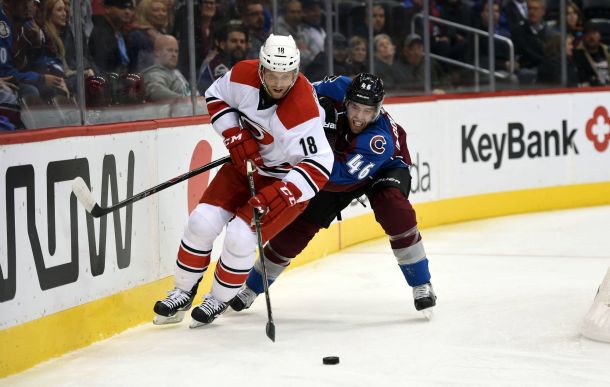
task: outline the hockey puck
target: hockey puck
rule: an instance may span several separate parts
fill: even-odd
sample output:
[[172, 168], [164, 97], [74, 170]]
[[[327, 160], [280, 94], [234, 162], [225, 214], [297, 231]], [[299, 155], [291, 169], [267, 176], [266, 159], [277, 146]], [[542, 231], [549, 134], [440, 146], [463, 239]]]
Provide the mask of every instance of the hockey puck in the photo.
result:
[[339, 364], [340, 359], [339, 358], [338, 356], [326, 356], [328, 357], [323, 357], [323, 364], [328, 365], [334, 365]]

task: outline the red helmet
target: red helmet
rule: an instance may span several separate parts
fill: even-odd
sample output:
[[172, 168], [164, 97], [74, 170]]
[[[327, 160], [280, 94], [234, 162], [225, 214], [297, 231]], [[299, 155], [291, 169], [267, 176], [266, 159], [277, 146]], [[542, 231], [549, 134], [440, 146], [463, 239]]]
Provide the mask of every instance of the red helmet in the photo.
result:
[[144, 89], [144, 83], [142, 78], [139, 74], [127, 73], [119, 76], [116, 99], [118, 104], [139, 104], [144, 103], [145, 96]]
[[105, 78], [100, 76], [93, 76], [85, 78], [85, 91], [86, 107], [102, 107], [109, 106], [111, 102], [111, 95], [110, 91], [109, 86]]

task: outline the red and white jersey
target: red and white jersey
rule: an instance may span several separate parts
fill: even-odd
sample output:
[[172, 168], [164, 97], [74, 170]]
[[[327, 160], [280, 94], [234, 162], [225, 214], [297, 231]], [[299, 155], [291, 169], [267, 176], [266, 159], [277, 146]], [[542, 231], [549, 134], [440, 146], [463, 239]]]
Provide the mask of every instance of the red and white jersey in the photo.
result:
[[313, 87], [300, 72], [294, 85], [285, 97], [279, 100], [272, 100], [266, 96], [258, 74], [259, 60], [247, 60], [239, 62], [228, 72], [212, 84], [205, 93], [205, 97], [213, 128], [221, 135], [226, 130], [239, 125], [239, 117], [257, 141], [264, 165], [258, 169], [260, 174], [274, 177], [294, 183], [302, 192], [299, 202], [311, 199], [328, 181], [332, 168], [334, 157], [323, 130], [324, 111], [318, 103]]

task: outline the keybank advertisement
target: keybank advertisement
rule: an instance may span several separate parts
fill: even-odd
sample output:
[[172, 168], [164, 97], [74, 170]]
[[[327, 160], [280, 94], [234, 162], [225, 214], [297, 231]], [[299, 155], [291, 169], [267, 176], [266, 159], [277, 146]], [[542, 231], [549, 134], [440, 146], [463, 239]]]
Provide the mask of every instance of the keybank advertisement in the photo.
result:
[[517, 97], [498, 100], [493, 99], [479, 100], [449, 101], [440, 112], [445, 118], [452, 149], [446, 154], [452, 169], [442, 176], [445, 180], [441, 196], [460, 196], [500, 191], [608, 181], [610, 177], [610, 150], [607, 145], [610, 140], [610, 120], [608, 116], [610, 105], [608, 93], [575, 94], [570, 98], [563, 95]]
[[[206, 173], [128, 206], [101, 219], [90, 218], [71, 192], [71, 180], [78, 175], [91, 185], [93, 195], [101, 206], [110, 205], [227, 154], [221, 140], [209, 124], [85, 137], [71, 137], [34, 143], [0, 145], [0, 172], [3, 176], [0, 194], [0, 329], [23, 323], [165, 277], [172, 274], [178, 244], [189, 213], [215, 173]], [[610, 102], [610, 92], [586, 93], [436, 101], [415, 103], [388, 104], [387, 109], [398, 124], [405, 128], [412, 161], [411, 201], [419, 203], [471, 195], [545, 187], [610, 181]], [[370, 212], [370, 206], [353, 203], [341, 214], [345, 219]], [[213, 247], [218, 253], [222, 238]]]
[[206, 174], [199, 175], [198, 193], [189, 192], [191, 187], [185, 182], [98, 219], [91, 218], [71, 192], [71, 180], [80, 175], [90, 186], [94, 197], [103, 208], [187, 171], [190, 164], [212, 159], [211, 148], [223, 146], [220, 141], [216, 144], [204, 140], [199, 126], [158, 130], [89, 137], [73, 137], [42, 142], [1, 146], [0, 161], [3, 187], [0, 194], [0, 330], [119, 292], [167, 276], [174, 260], [178, 242], [188, 213], [187, 195], [199, 196], [207, 184]]

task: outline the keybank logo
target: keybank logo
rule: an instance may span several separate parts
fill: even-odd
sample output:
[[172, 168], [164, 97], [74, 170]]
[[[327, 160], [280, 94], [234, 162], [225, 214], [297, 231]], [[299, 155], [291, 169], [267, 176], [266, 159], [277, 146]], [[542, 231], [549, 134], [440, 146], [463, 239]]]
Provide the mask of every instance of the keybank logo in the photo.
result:
[[596, 150], [600, 152], [605, 151], [610, 143], [610, 118], [607, 111], [604, 107], [600, 106], [595, 109], [592, 118], [587, 121], [586, 126], [586, 136], [593, 144]]
[[580, 154], [573, 140], [578, 129], [568, 129], [567, 120], [562, 120], [561, 129], [537, 130], [527, 130], [521, 122], [508, 122], [506, 131], [498, 134], [481, 133], [477, 124], [461, 126], [462, 143], [462, 163], [473, 162], [491, 162], [494, 169], [499, 169], [505, 160], [510, 160], [526, 158], [540, 158], [562, 156], [572, 153]]

